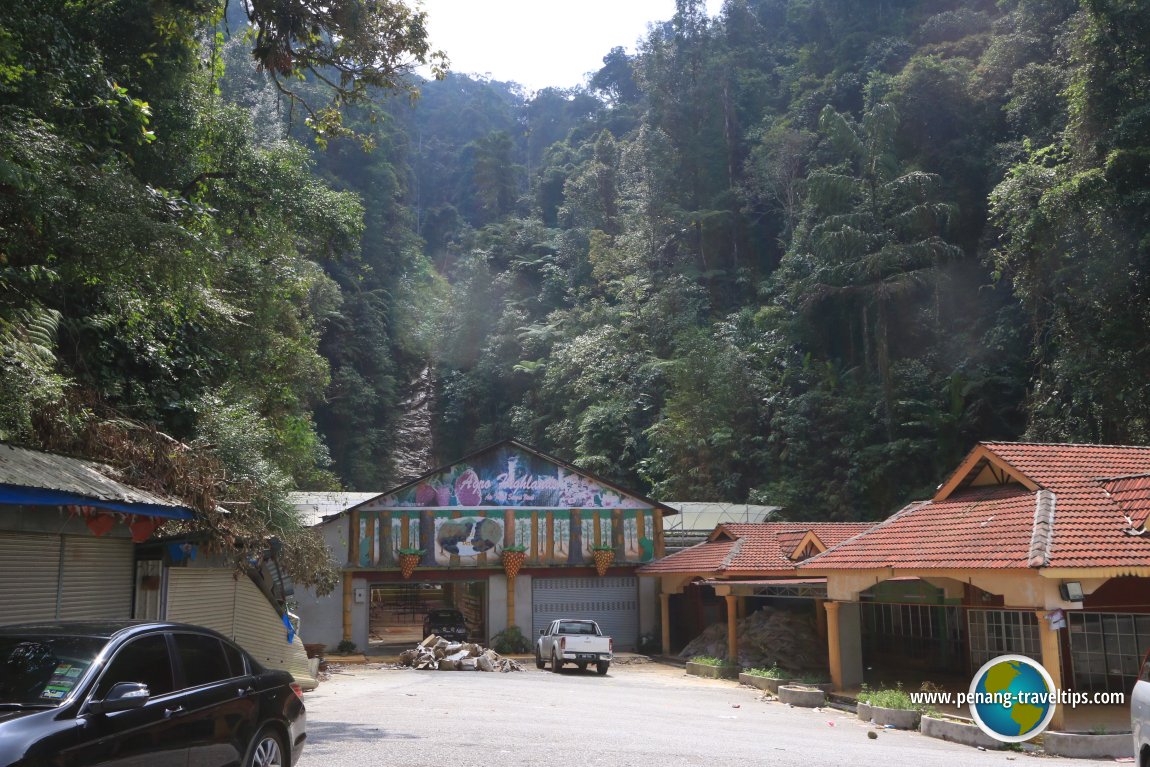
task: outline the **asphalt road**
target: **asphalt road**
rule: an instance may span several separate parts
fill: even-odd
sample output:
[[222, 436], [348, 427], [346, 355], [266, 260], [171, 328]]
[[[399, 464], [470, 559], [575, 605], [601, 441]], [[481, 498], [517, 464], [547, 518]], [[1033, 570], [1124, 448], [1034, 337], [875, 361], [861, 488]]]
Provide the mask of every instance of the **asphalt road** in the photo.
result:
[[[914, 767], [1050, 763], [1052, 759], [1011, 752], [984, 752], [907, 732], [880, 730], [876, 739], [867, 738], [873, 727], [842, 711], [793, 708], [761, 700], [758, 692], [731, 682], [688, 677], [681, 669], [649, 663], [613, 666], [606, 677], [570, 668], [558, 675], [530, 667], [523, 673], [444, 672], [347, 667], [305, 697], [308, 715], [308, 744], [298, 767], [497, 767], [508, 765], [571, 767], [667, 767], [745, 765], [910, 765]], [[1105, 762], [1058, 760], [1068, 767], [1092, 767]]]

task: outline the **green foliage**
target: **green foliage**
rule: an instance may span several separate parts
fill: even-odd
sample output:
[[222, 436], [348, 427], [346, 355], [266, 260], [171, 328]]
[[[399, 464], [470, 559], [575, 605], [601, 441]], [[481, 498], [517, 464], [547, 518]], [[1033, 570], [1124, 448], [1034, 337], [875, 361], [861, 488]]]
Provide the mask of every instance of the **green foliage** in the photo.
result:
[[746, 669], [743, 673], [752, 676], [781, 680], [786, 680], [794, 678], [793, 675], [787, 673], [776, 665], [773, 665], [769, 668], [754, 668]]
[[339, 642], [336, 648], [337, 655], [346, 655], [355, 654], [358, 649], [356, 644], [350, 640], [344, 639]]
[[858, 702], [868, 704], [876, 707], [901, 710], [913, 710], [924, 711], [925, 707], [913, 703], [909, 694], [901, 688], [901, 684], [893, 689], [888, 688], [872, 689], [864, 684], [857, 698]]
[[515, 625], [511, 625], [494, 635], [491, 639], [491, 648], [501, 654], [523, 654], [531, 652], [533, 648], [531, 640], [523, 634], [520, 628]]
[[708, 656], [695, 656], [690, 659], [690, 662], [715, 667], [723, 667], [735, 665], [727, 660]]

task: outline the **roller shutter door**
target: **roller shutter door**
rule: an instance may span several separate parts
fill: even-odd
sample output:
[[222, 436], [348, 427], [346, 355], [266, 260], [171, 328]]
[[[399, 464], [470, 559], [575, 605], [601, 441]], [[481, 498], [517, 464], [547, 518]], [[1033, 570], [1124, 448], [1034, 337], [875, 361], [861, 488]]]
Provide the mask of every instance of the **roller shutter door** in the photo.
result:
[[287, 643], [287, 630], [279, 614], [260, 589], [246, 576], [235, 577], [233, 571], [217, 569], [174, 568], [169, 570], [167, 618], [175, 621], [205, 626], [213, 629], [233, 640], [265, 667], [288, 671], [304, 689], [314, 689], [319, 682], [311, 676], [301, 637], [297, 633], [291, 645]]
[[64, 536], [64, 562], [61, 586], [59, 620], [117, 620], [132, 618], [134, 570], [134, 549], [132, 541], [126, 538], [101, 538], [74, 536]]
[[638, 579], [634, 577], [597, 577], [593, 578], [534, 578], [532, 582], [532, 636], [537, 637], [540, 630], [546, 629], [553, 620], [565, 618], [595, 620], [603, 632], [613, 638], [615, 650], [633, 650], [637, 644], [639, 632]]
[[31, 621], [55, 620], [56, 610], [61, 538], [57, 536], [5, 533], [0, 535], [0, 603], [3, 607], [3, 614], [0, 618], [0, 622], [11, 623]]

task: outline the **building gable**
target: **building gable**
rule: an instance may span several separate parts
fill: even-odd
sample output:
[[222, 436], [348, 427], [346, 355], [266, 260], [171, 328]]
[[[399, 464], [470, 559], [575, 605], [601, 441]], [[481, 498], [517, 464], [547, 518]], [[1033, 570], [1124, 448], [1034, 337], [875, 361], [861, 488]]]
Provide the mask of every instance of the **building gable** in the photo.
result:
[[355, 507], [364, 512], [403, 508], [471, 509], [478, 510], [497, 508], [566, 509], [573, 508], [596, 509], [652, 509], [663, 505], [616, 487], [608, 482], [512, 440], [508, 440], [472, 454], [450, 465], [436, 469], [400, 487]]

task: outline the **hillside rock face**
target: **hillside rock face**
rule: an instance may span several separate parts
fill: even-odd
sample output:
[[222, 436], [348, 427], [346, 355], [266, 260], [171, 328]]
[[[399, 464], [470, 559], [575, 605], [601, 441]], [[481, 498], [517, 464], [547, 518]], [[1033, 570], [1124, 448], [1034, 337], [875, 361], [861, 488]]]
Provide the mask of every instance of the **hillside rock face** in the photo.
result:
[[422, 475], [434, 467], [431, 422], [434, 391], [434, 380], [430, 367], [424, 367], [410, 385], [410, 394], [402, 404], [405, 411], [400, 420], [395, 436], [395, 446], [392, 455], [396, 485], [405, 482]]
[[[765, 668], [775, 665], [797, 675], [807, 672], [825, 671], [827, 665], [826, 642], [819, 637], [813, 617], [789, 611], [763, 607], [737, 622], [738, 650], [738, 664], [745, 668]], [[679, 655], [684, 658], [706, 656], [727, 660], [727, 628], [725, 622], [711, 625], [687, 645]]]

